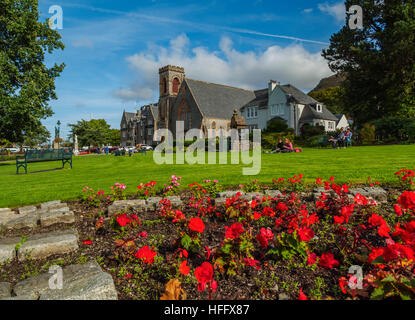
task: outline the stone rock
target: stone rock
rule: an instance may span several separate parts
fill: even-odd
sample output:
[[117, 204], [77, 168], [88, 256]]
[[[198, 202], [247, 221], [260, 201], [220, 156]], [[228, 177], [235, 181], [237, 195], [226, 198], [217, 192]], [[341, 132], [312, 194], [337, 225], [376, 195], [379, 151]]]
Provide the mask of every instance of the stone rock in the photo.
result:
[[4, 262], [13, 260], [16, 256], [16, 245], [17, 245], [22, 242], [22, 238], [5, 238], [7, 239], [0, 240], [0, 263], [4, 263]]
[[60, 208], [68, 206], [65, 204], [67, 203], [61, 203], [61, 200], [54, 200], [56, 201], [51, 201], [43, 203], [40, 205], [40, 209]]
[[354, 197], [355, 196], [360, 193], [363, 196], [368, 197], [370, 196], [368, 192], [365, 189], [361, 188], [352, 188], [354, 189], [350, 189], [350, 195], [351, 193]]
[[387, 202], [388, 200], [388, 195], [387, 191], [382, 188], [378, 187], [367, 187], [363, 188], [369, 195], [371, 197], [375, 200], [379, 202]]
[[287, 294], [283, 293], [281, 293], [278, 295], [280, 301], [281, 300], [290, 300], [290, 298]]
[[24, 215], [36, 212], [37, 210], [38, 209], [34, 206], [25, 206], [27, 207], [22, 207], [18, 209], [19, 214]]
[[101, 272], [90, 276], [66, 283], [61, 290], [49, 290], [40, 296], [40, 300], [117, 300], [118, 297], [114, 282], [110, 274]]
[[0, 299], [7, 298], [7, 297], [11, 297], [11, 287], [10, 283], [4, 282], [0, 282]]
[[60, 223], [69, 224], [71, 224], [75, 222], [75, 216], [72, 210], [71, 212], [68, 207], [64, 207], [62, 208], [56, 209], [52, 209], [49, 211], [44, 212], [40, 214], [40, 224], [45, 227]]
[[154, 210], [156, 209], [158, 205], [160, 200], [162, 200], [162, 198], [160, 197], [149, 197], [146, 201], [146, 209], [149, 210]]
[[216, 198], [215, 201], [215, 206], [218, 207], [225, 206], [226, 204], [226, 202], [227, 198]]
[[[39, 296], [51, 290], [49, 286], [49, 281], [53, 275], [52, 273], [41, 273], [41, 274], [28, 278], [22, 281], [17, 283], [14, 287], [13, 292], [18, 296], [26, 294], [34, 294]], [[80, 280], [102, 272], [101, 268], [95, 261], [91, 261], [84, 264], [74, 265], [70, 265], [62, 269], [63, 274], [63, 288], [71, 282]]]
[[52, 255], [59, 254], [64, 254], [72, 252], [78, 250], [78, 234], [76, 230], [67, 230], [63, 231], [53, 232], [47, 233], [37, 234], [28, 238], [26, 242], [21, 245], [18, 251], [18, 257], [19, 261], [22, 261], [29, 257], [33, 259], [41, 259], [46, 258]]
[[39, 296], [34, 294], [30, 295], [31, 294], [25, 294], [25, 295], [10, 297], [8, 297], [1, 299], [0, 300], [10, 300], [8, 301], [15, 300], [19, 301], [30, 300], [38, 300], [39, 298]]
[[181, 206], [182, 202], [182, 201], [179, 196], [170, 196], [165, 199], [169, 200], [171, 203], [172, 207], [177, 207]]
[[142, 199], [137, 199], [139, 200], [127, 200], [115, 201], [112, 205], [108, 207], [108, 216], [112, 216], [119, 212], [126, 211], [130, 209], [141, 212], [146, 209], [146, 200]]
[[235, 197], [238, 192], [242, 194], [240, 195], [244, 195], [245, 193], [245, 192], [241, 190], [238, 190], [234, 191], [227, 191], [218, 193], [216, 197], [219, 198], [230, 198]]
[[18, 215], [14, 212], [7, 208], [3, 208], [8, 210], [5, 210], [1, 209], [0, 212], [0, 226], [2, 226], [9, 221], [14, 219], [18, 217]]
[[39, 217], [36, 211], [26, 214], [21, 214], [15, 215], [9, 220], [2, 223], [3, 227], [7, 229], [12, 229], [16, 230], [26, 228], [33, 228], [37, 226], [38, 225]]
[[283, 196], [281, 192], [278, 190], [266, 190], [265, 193], [266, 195], [271, 197], [274, 198], [281, 197]]
[[261, 200], [264, 195], [263, 193], [257, 192], [249, 192], [251, 193], [247, 193], [241, 196], [241, 199], [249, 201], [256, 199], [258, 196]]

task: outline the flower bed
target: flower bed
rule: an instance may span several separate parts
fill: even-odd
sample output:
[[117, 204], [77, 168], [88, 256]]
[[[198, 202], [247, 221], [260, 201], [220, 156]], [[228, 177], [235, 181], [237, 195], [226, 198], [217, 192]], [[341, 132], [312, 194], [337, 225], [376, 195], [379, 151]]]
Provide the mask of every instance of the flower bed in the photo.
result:
[[[179, 191], [180, 177], [173, 176], [159, 191], [154, 181], [137, 185], [137, 198], [161, 197], [156, 209], [125, 210], [107, 218], [105, 211], [113, 201], [126, 199], [124, 192], [127, 186], [116, 182], [109, 194], [84, 187], [83, 199], [70, 205], [80, 214], [76, 225], [82, 240], [82, 257], [96, 259], [106, 271], [112, 273], [121, 299], [344, 299], [415, 299], [415, 192], [411, 191], [413, 175], [411, 171], [401, 171], [397, 176], [404, 182], [401, 189], [388, 189], [388, 203], [379, 203], [359, 193], [351, 196], [350, 185], [337, 185], [333, 176], [328, 182], [318, 178], [311, 189], [303, 184], [302, 174], [288, 179], [277, 178], [268, 186], [260, 185], [255, 181], [238, 187], [246, 192], [259, 193], [253, 199], [238, 193], [226, 199], [224, 206], [215, 206], [214, 197], [222, 190], [217, 180], [192, 184]], [[6, 279], [25, 267], [15, 262], [3, 270]], [[179, 193], [183, 202], [180, 207], [175, 207], [166, 197]], [[284, 193], [275, 197], [262, 195], [265, 190], [278, 188]], [[316, 201], [312, 192], [316, 187], [325, 188]], [[73, 255], [68, 257], [65, 263], [79, 259]], [[36, 262], [39, 268], [46, 261]]]

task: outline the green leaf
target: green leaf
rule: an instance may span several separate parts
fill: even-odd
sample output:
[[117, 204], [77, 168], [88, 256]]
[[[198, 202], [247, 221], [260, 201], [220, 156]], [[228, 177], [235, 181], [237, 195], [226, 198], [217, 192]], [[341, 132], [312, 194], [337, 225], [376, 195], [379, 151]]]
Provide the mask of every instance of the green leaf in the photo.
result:
[[372, 291], [371, 299], [374, 300], [378, 300], [383, 299], [384, 295], [385, 295], [384, 288], [383, 286], [378, 286], [380, 287], [375, 288], [373, 292]]
[[187, 234], [183, 236], [181, 240], [181, 243], [184, 249], [188, 250], [190, 247], [192, 243], [192, 240]]

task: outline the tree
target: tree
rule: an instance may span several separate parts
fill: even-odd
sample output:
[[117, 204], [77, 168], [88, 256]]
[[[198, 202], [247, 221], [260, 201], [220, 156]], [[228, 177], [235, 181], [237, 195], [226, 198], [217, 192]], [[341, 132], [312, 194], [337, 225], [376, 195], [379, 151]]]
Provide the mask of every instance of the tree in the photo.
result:
[[47, 130], [45, 126], [38, 126], [37, 131], [33, 131], [29, 134], [24, 136], [23, 145], [25, 146], [34, 147], [39, 146], [48, 142], [51, 136], [49, 131]]
[[287, 131], [288, 127], [288, 125], [286, 121], [277, 119], [271, 119], [267, 124], [267, 125], [266, 129], [262, 132], [267, 133], [274, 133], [283, 132]]
[[336, 73], [343, 72], [347, 75], [343, 85], [345, 90], [344, 99], [344, 104], [347, 111], [360, 127], [365, 123], [381, 117], [398, 115], [410, 117], [415, 115], [415, 5], [413, 0], [395, 1], [388, 1], [346, 0], [345, 4], [347, 9], [354, 5], [359, 5], [363, 8], [364, 20], [363, 28], [352, 30], [348, 25], [350, 14], [346, 16], [346, 25], [337, 33], [331, 36], [329, 49], [323, 50], [322, 55], [328, 60], [331, 70]]
[[110, 129], [109, 135], [108, 144], [112, 146], [116, 146], [120, 145], [120, 143], [121, 133], [119, 129]]
[[336, 114], [340, 114], [347, 113], [344, 107], [344, 88], [340, 86], [335, 87], [327, 88], [318, 91], [313, 91], [307, 94], [316, 100], [324, 104], [332, 113]]
[[0, 136], [16, 143], [22, 143], [25, 136], [31, 136], [40, 129], [41, 120], [51, 116], [53, 112], [49, 104], [50, 100], [58, 98], [55, 92], [55, 78], [59, 76], [64, 68], [64, 64], [56, 64], [48, 69], [44, 62], [46, 53], [50, 54], [55, 50], [64, 49], [64, 44], [60, 41], [61, 37], [59, 33], [49, 27], [48, 22], [39, 22], [38, 0], [1, 0], [0, 31]]
[[110, 143], [110, 136], [111, 132], [110, 127], [104, 119], [93, 119], [89, 121], [82, 120], [77, 122], [77, 124], [68, 124], [71, 128], [71, 138], [76, 134], [78, 137], [78, 142], [80, 147], [88, 146], [101, 146]]

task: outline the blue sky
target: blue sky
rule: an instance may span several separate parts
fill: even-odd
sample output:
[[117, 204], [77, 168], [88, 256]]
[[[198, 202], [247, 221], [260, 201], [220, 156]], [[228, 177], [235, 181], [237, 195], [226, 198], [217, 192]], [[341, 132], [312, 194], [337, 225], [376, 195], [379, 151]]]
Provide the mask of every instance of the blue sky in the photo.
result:
[[60, 1], [39, 0], [42, 20], [52, 16], [48, 12], [51, 5], [60, 5], [63, 10], [63, 29], [59, 30], [66, 46], [65, 50], [57, 52], [47, 58], [47, 63], [64, 62], [67, 66], [56, 82], [58, 100], [50, 102], [55, 114], [43, 122], [52, 133], [57, 120], [61, 120], [63, 136], [67, 136], [69, 132], [67, 125], [82, 119], [103, 118], [114, 128], [118, 128], [123, 110], [134, 112], [135, 103], [139, 106], [158, 100], [158, 68], [167, 64], [184, 66], [187, 77], [253, 89], [265, 88], [270, 79], [292, 84], [307, 92], [315, 86], [321, 78], [332, 74], [320, 53], [328, 44], [331, 34], [339, 30], [344, 23], [345, 13], [343, 1], [316, 1], [294, 0], [288, 1], [266, 0], [227, 0], [217, 1], [159, 0], [119, 1], [107, 0]]

